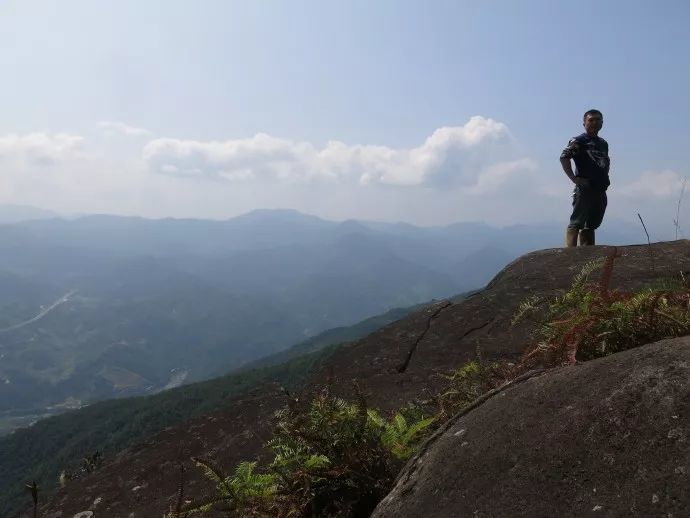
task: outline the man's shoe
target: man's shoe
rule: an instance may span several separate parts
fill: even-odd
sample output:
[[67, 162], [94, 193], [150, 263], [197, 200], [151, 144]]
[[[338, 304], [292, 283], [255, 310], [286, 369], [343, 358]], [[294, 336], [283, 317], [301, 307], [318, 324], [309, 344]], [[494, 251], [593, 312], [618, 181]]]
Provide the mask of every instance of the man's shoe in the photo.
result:
[[565, 241], [566, 247], [573, 247], [577, 246], [578, 242], [578, 234], [579, 230], [576, 228], [567, 228], [566, 233]]
[[588, 246], [595, 245], [595, 231], [592, 229], [582, 229], [579, 234], [579, 246]]

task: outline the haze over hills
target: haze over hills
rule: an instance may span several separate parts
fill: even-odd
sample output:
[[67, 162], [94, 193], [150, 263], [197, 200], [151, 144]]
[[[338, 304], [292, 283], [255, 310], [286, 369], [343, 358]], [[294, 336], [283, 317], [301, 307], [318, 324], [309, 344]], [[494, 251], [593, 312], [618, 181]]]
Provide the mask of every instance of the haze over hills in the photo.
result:
[[533, 248], [560, 245], [562, 229], [555, 225], [495, 228], [479, 223], [461, 223], [444, 227], [423, 228], [411, 225], [360, 221], [332, 222], [290, 210], [260, 210], [226, 221], [149, 219], [99, 215], [71, 219], [30, 220], [0, 226], [0, 405], [1, 418], [20, 415], [29, 417], [106, 398], [151, 393], [234, 369], [330, 328], [347, 325], [395, 307], [409, 306], [479, 288], [513, 258]]
[[57, 218], [59, 215], [52, 211], [24, 205], [0, 204], [0, 224], [6, 224], [41, 219]]

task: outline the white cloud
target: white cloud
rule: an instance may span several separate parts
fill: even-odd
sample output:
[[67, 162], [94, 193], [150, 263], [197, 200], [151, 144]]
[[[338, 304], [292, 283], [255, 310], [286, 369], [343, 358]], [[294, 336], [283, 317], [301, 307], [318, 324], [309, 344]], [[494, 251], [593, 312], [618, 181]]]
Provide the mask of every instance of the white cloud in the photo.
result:
[[626, 197], [637, 199], [656, 198], [671, 198], [680, 196], [683, 182], [683, 178], [679, 173], [669, 170], [661, 171], [650, 171], [642, 173], [638, 179], [620, 188], [619, 192]]
[[[0, 136], [0, 202], [32, 205], [70, 213], [105, 212], [160, 217], [228, 218], [256, 208], [290, 208], [332, 219], [400, 220], [420, 224], [440, 224], [466, 220], [482, 220], [496, 224], [512, 224], [561, 218], [566, 225], [570, 209], [572, 185], [560, 170], [552, 165], [546, 168], [520, 151], [507, 126], [489, 118], [475, 117], [460, 126], [438, 128], [413, 147], [393, 147], [332, 141], [319, 145], [260, 134], [250, 138], [216, 142], [175, 139], [152, 139], [142, 147], [138, 139], [87, 139], [75, 135], [34, 133], [26, 135]], [[615, 182], [607, 218], [643, 214], [646, 220], [676, 217], [669, 212], [669, 199], [648, 194], [678, 196], [680, 176], [675, 172], [650, 173], [625, 188]], [[632, 198], [644, 191], [645, 199]]]
[[134, 137], [150, 136], [152, 133], [148, 130], [141, 128], [131, 126], [119, 121], [102, 121], [98, 123], [98, 127], [106, 133], [106, 135], [121, 134]]
[[[236, 182], [260, 180], [277, 181], [281, 183], [340, 182], [405, 186], [425, 185], [473, 187], [481, 180], [483, 188], [493, 188], [521, 166], [532, 167], [524, 159], [515, 161], [512, 138], [506, 125], [489, 118], [478, 116], [472, 118], [463, 126], [438, 128], [419, 147], [398, 149], [375, 145], [348, 145], [339, 141], [330, 141], [321, 149], [308, 142], [297, 142], [260, 133], [251, 138], [223, 141], [199, 141], [165, 138], [152, 140], [144, 147], [143, 158], [152, 170], [164, 174], [180, 176], [199, 176]], [[510, 165], [498, 165], [507, 160]]]
[[45, 166], [79, 157], [79, 151], [84, 137], [63, 133], [50, 134], [39, 132], [22, 135], [12, 134], [0, 136], [0, 159], [13, 161], [15, 165], [25, 164], [35, 166]]
[[479, 174], [476, 185], [468, 190], [469, 193], [478, 195], [496, 191], [512, 181], [519, 185], [530, 184], [534, 179], [534, 174], [537, 170], [537, 165], [534, 160], [527, 158], [526, 158], [494, 164], [488, 167]]

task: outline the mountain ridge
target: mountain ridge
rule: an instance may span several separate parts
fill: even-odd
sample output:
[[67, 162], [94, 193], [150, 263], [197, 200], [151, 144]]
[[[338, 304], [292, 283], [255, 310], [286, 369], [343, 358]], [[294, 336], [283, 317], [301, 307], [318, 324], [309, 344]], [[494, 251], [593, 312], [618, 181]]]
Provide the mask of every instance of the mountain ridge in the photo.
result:
[[230, 369], [276, 351], [329, 328], [352, 324], [371, 315], [463, 291], [463, 282], [410, 257], [407, 251], [360, 225], [348, 228], [294, 211], [251, 212], [243, 219], [224, 222], [162, 220], [96, 215], [70, 220], [43, 220], [0, 226], [0, 328], [9, 328], [29, 319], [62, 293], [77, 291], [67, 304], [40, 322], [0, 337], [0, 410], [41, 415], [46, 407], [55, 407], [68, 400], [86, 403], [105, 398], [148, 393], [168, 386], [174, 373], [185, 372], [185, 383], [206, 378], [221, 365]]

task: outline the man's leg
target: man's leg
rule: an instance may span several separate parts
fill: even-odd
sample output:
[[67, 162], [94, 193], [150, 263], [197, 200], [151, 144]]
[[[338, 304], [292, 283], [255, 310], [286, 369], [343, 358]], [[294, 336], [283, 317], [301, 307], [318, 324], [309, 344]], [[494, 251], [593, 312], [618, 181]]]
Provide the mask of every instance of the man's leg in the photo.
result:
[[568, 247], [577, 246], [578, 236], [580, 229], [584, 228], [589, 210], [589, 199], [580, 187], [576, 187], [573, 196], [573, 209], [566, 232], [566, 246]]
[[582, 229], [579, 233], [579, 246], [588, 246], [595, 245], [595, 233], [593, 229]]
[[574, 247], [578, 245], [578, 241], [579, 229], [575, 228], [568, 227], [566, 230], [566, 234], [565, 241], [566, 247]]
[[589, 195], [590, 199], [589, 208], [586, 221], [584, 228], [580, 232], [580, 245], [595, 245], [595, 230], [601, 225], [607, 205], [607, 197], [605, 192], [593, 191]]

